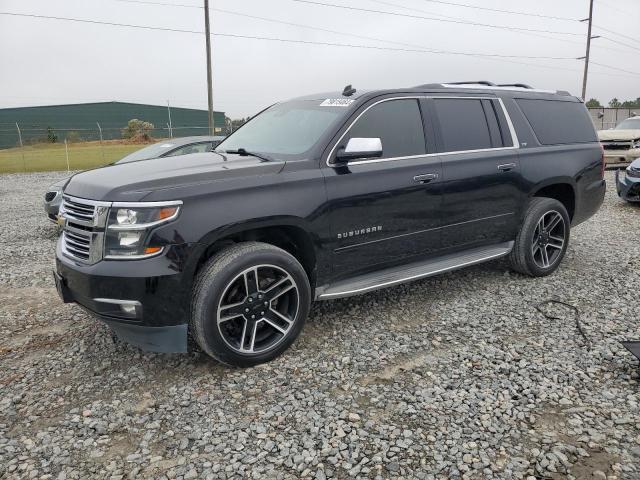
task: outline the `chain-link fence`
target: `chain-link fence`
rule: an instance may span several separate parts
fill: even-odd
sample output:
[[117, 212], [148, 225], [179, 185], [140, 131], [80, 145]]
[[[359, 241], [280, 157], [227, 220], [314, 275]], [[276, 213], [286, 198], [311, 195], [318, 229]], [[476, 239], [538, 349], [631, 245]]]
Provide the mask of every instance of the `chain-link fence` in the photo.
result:
[[599, 107], [590, 107], [589, 111], [596, 129], [603, 130], [614, 128], [616, 125], [624, 120], [633, 116], [640, 115], [640, 107], [636, 108], [621, 108]]
[[126, 155], [151, 143], [178, 137], [208, 135], [208, 127], [200, 125], [192, 126], [181, 126], [149, 129], [144, 131], [144, 136], [139, 135], [129, 139], [123, 137], [123, 128], [103, 128], [96, 124], [96, 129], [80, 128], [57, 128], [15, 125], [9, 129], [6, 125], [0, 126], [0, 145], [4, 146], [0, 151], [0, 173], [64, 170], [79, 170], [101, 166], [120, 159]]

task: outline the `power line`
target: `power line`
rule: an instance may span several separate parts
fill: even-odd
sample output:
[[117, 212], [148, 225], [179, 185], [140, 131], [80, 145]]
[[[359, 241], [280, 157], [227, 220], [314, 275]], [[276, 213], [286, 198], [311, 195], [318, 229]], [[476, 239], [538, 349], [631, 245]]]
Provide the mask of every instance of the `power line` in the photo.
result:
[[[342, 47], [420, 53], [462, 55], [466, 56], [496, 58], [511, 58], [534, 59], [557, 60], [573, 60], [574, 57], [530, 56], [512, 55], [489, 54], [466, 52], [459, 52], [440, 50], [421, 48], [399, 48], [357, 44], [351, 44], [305, 40], [237, 34], [225, 33], [214, 33], [212, 35], [224, 37], [251, 39], [289, 43], [294, 43]], [[67, 17], [51, 16], [10, 12], [0, 12], [0, 15], [4, 15], [33, 18], [47, 19], [112, 26], [150, 30], [168, 31], [179, 33], [204, 34], [205, 32], [199, 31], [166, 27], [150, 26], [93, 20]], [[379, 41], [386, 41], [384, 40], [375, 39]]]
[[0, 12], [0, 15], [34, 18], [57, 20], [74, 22], [104, 25], [122, 27], [134, 28], [148, 30], [153, 30], [174, 32], [181, 33], [204, 34], [204, 32], [200, 31], [181, 29], [166, 27], [148, 26], [102, 21], [87, 19], [80, 19], [68, 17], [50, 16], [11, 12]]
[[[343, 35], [352, 36], [358, 38], [365, 38], [395, 44], [412, 46], [416, 46], [409, 44], [387, 40], [378, 39], [371, 37], [367, 37], [349, 33], [335, 31], [314, 26], [298, 24], [290, 22], [262, 17], [211, 7], [212, 10], [224, 13], [262, 20], [270, 22], [310, 29]], [[113, 0], [119, 2], [133, 4], [151, 5], [171, 7], [179, 7], [197, 9], [202, 9], [203, 7], [195, 5], [169, 3], [147, 0]], [[379, 0], [369, 0], [376, 3], [434, 15], [449, 19], [454, 19], [458, 18], [445, 15], [432, 13], [421, 9], [413, 8]], [[575, 41], [567, 39], [556, 38], [529, 32], [520, 32], [520, 33], [546, 39], [583, 46], [583, 42]], [[598, 45], [597, 48], [613, 51], [620, 53], [631, 53], [627, 51]]]
[[285, 21], [237, 12], [224, 9], [214, 8], [213, 10], [223, 13], [270, 22], [303, 28], [311, 29], [328, 33], [350, 36], [357, 38], [411, 47], [418, 48], [422, 51], [433, 53], [442, 54], [480, 56], [503, 58], [543, 59], [560, 60], [565, 60], [574, 59], [574, 57], [560, 57], [538, 56], [509, 55], [501, 54], [486, 54], [469, 52], [453, 51], [430, 48], [415, 44], [395, 41], [391, 40], [345, 32], [303, 24]]
[[632, 16], [637, 14], [632, 14], [632, 13], [621, 9], [606, 2], [604, 2], [600, 0], [598, 0], [597, 3], [599, 3], [603, 5], [605, 5], [610, 8], [618, 11], [624, 14]]
[[[553, 66], [541, 65], [515, 61], [513, 58], [556, 60], [567, 60], [569, 57], [537, 57], [507, 56], [496, 54], [486, 54], [466, 52], [455, 52], [432, 50], [421, 48], [399, 48], [368, 45], [312, 41], [248, 35], [213, 32], [212, 35], [223, 37], [262, 40], [289, 43], [317, 45], [378, 50], [430, 54], [456, 54], [512, 63], [540, 68], [546, 68], [573, 71], [578, 70]], [[203, 31], [131, 24], [65, 17], [9, 12], [0, 11], [0, 15], [54, 20], [110, 26], [180, 33], [199, 34], [204, 35]], [[628, 75], [615, 75], [618, 76], [637, 76], [637, 73], [622, 70]], [[603, 74], [599, 72], [593, 72]]]
[[114, 0], [120, 2], [147, 5], [153, 5], [173, 7], [178, 7], [198, 9], [203, 9], [203, 6], [184, 4], [180, 4], [160, 2], [147, 0]]
[[631, 45], [611, 38], [607, 36], [601, 36], [601, 38], [610, 42], [618, 44], [634, 50], [639, 50], [640, 52], [640, 47]]
[[640, 39], [625, 35], [609, 29], [607, 29], [598, 25], [594, 24], [593, 26], [601, 30], [617, 36], [631, 40], [640, 43]]
[[635, 72], [604, 64], [599, 63], [592, 61], [589, 63], [603, 67], [604, 67], [618, 71], [624, 72], [633, 75], [640, 75], [640, 72]]
[[393, 12], [355, 7], [321, 2], [310, 0], [290, 0], [295, 2], [342, 9], [395, 16], [425, 20], [459, 24], [515, 31], [544, 33], [577, 36], [581, 36], [582, 34], [572, 32], [532, 29], [521, 27], [517, 27], [476, 22], [429, 17]]
[[[459, 20], [459, 17], [455, 17], [441, 14], [437, 14], [423, 9], [401, 5], [399, 4], [381, 0], [368, 0], [370, 1], [379, 4], [396, 8], [400, 8], [416, 12], [425, 13], [429, 15], [434, 15], [438, 17], [446, 18], [448, 19]], [[571, 43], [581, 45], [584, 43], [562, 38], [557, 38], [530, 32], [517, 32], [524, 35], [533, 36], [567, 43]]]
[[[457, 20], [459, 18], [440, 14], [436, 14], [425, 10], [413, 7], [409, 7], [395, 3], [381, 0], [369, 0], [369, 1], [387, 6], [425, 13], [430, 15]], [[536, 33], [522, 31], [521, 34], [550, 40], [560, 42], [568, 43], [576, 45], [584, 46], [584, 42], [563, 38], [558, 38]], [[632, 53], [627, 50], [622, 50], [615, 48], [608, 47], [600, 45], [593, 45], [592, 48], [596, 47], [600, 49], [612, 51], [625, 54]], [[129, 1], [127, 0], [119, 0], [122, 1]]]
[[438, 0], [422, 0], [426, 2], [448, 5], [460, 7], [465, 8], [481, 10], [500, 13], [519, 15], [531, 17], [537, 17], [542, 18], [577, 22], [578, 20], [574, 18], [553, 16], [549, 15], [539, 14], [528, 12], [510, 10], [498, 9], [492, 8], [453, 2]]

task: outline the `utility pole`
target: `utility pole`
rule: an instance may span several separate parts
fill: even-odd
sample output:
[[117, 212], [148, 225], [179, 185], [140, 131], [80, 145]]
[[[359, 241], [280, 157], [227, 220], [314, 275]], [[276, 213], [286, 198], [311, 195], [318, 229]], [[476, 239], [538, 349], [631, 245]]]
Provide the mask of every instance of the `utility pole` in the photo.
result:
[[99, 123], [100, 122], [96, 122], [97, 126], [99, 130], [100, 145], [102, 158], [104, 162], [104, 155], [103, 138], [102, 129]]
[[26, 164], [24, 152], [23, 144], [20, 127], [19, 126], [17, 122], [15, 123], [18, 133], [19, 143], [21, 148], [20, 148], [22, 156], [23, 164], [23, 168], [26, 173]]
[[584, 59], [585, 60], [584, 65], [583, 83], [582, 90], [582, 97], [585, 102], [586, 100], [586, 93], [588, 73], [591, 39], [592, 41], [592, 28], [593, 10], [594, 0], [590, 0], [589, 14], [589, 18], [581, 21], [588, 21], [588, 29], [586, 49], [586, 53]]
[[212, 83], [211, 45], [210, 23], [209, 18], [209, 0], [204, 0], [205, 27], [207, 66], [207, 82], [208, 104], [208, 125], [211, 136], [215, 135], [215, 130], [213, 110]]
[[168, 118], [168, 126], [169, 134], [170, 138], [173, 138], [172, 133], [172, 122], [171, 117], [169, 100], [167, 100]]

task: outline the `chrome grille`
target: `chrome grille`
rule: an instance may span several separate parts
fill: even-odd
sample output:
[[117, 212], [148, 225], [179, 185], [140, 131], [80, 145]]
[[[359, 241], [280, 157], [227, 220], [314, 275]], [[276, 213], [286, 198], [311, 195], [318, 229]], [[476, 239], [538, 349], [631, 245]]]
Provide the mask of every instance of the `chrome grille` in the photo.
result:
[[103, 202], [85, 199], [64, 195], [59, 214], [64, 220], [64, 228], [61, 238], [61, 248], [64, 255], [89, 264], [95, 263], [102, 259], [104, 233], [110, 202]]
[[63, 199], [63, 206], [65, 217], [71, 220], [76, 220], [82, 222], [87, 222], [93, 225], [93, 220], [95, 212], [95, 206], [87, 203], [81, 203], [76, 200], [72, 200], [66, 195]]
[[81, 233], [76, 230], [72, 231], [67, 228], [63, 231], [62, 246], [64, 252], [72, 256], [86, 261], [90, 261], [91, 251], [91, 236]]
[[627, 141], [603, 141], [602, 144], [604, 149], [607, 150], [627, 150], [631, 148], [631, 143], [633, 142]]

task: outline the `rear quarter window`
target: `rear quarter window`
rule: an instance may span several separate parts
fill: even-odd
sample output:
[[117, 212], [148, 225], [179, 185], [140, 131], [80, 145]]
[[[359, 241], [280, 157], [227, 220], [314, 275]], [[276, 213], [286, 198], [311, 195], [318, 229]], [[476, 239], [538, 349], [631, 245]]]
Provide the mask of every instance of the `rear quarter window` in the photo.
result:
[[515, 99], [518, 105], [531, 126], [540, 143], [544, 145], [553, 145], [597, 142], [598, 140], [590, 116], [582, 103], [556, 100], [522, 99]]

